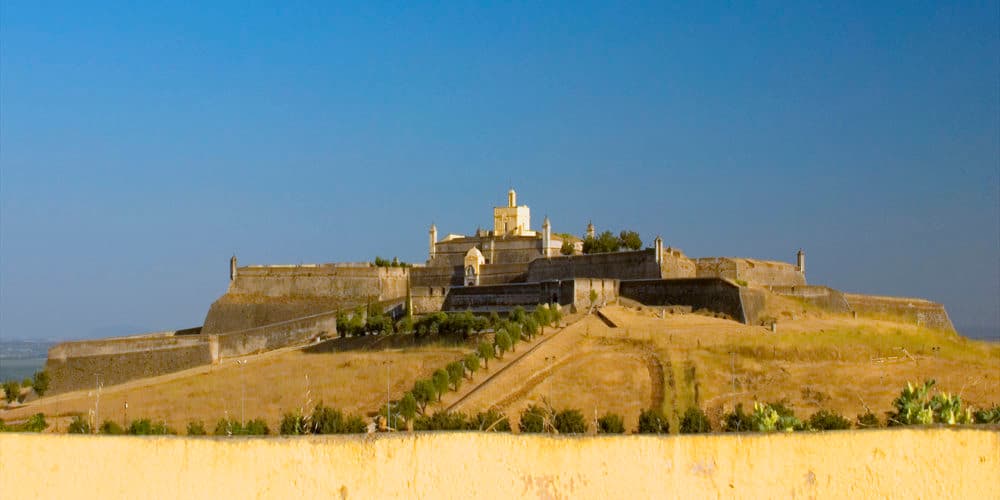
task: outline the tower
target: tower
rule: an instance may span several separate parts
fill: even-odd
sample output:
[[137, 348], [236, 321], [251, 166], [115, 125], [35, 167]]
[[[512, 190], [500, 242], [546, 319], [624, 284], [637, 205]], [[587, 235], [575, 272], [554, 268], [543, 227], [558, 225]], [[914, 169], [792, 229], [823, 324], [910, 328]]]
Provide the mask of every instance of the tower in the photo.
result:
[[800, 248], [796, 254], [797, 260], [797, 265], [798, 271], [804, 275], [805, 273], [805, 255], [804, 251]]
[[509, 208], [513, 208], [517, 206], [516, 203], [516, 194], [515, 189], [511, 188], [508, 193], [508, 206]]
[[595, 238], [595, 229], [592, 221], [590, 222], [588, 222], [588, 223], [586, 231], [586, 238], [590, 238], [591, 239]]
[[235, 282], [237, 275], [237, 271], [238, 263], [237, 258], [234, 253], [230, 260], [230, 281]]
[[662, 244], [663, 244], [662, 238], [658, 235], [654, 240], [654, 244], [656, 260], [657, 264], [662, 264], [663, 258], [663, 248]]
[[549, 218], [546, 216], [544, 219], [542, 229], [542, 251], [543, 257], [549, 257], [550, 255], [551, 232], [551, 228]]
[[436, 225], [432, 223], [429, 232], [429, 259], [433, 259], [436, 253], [435, 248], [436, 243], [437, 239], [437, 230]]

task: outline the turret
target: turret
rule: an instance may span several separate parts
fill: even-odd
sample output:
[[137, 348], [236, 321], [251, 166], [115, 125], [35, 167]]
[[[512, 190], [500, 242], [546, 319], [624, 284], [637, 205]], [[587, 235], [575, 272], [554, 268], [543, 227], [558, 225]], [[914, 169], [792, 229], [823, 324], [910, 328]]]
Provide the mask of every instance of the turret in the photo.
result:
[[591, 239], [595, 238], [595, 230], [594, 226], [592, 222], [588, 222], [587, 228], [586, 231], [586, 238], [590, 238]]
[[542, 229], [542, 237], [543, 257], [550, 257], [551, 229], [550, 222], [547, 216], [544, 219]]
[[796, 254], [797, 258], [797, 265], [798, 271], [804, 275], [805, 273], [805, 255], [804, 251], [800, 248]]
[[436, 256], [436, 252], [435, 248], [437, 239], [437, 230], [436, 225], [432, 223], [429, 232], [429, 258], [432, 259]]
[[515, 189], [511, 188], [508, 193], [508, 207], [512, 208], [517, 206], [516, 203], [516, 194]]
[[662, 264], [663, 258], [663, 249], [662, 245], [663, 243], [662, 238], [658, 235], [654, 241], [654, 245], [656, 260], [657, 264]]
[[234, 253], [230, 260], [230, 281], [234, 283], [237, 277], [237, 273], [238, 263], [237, 258]]

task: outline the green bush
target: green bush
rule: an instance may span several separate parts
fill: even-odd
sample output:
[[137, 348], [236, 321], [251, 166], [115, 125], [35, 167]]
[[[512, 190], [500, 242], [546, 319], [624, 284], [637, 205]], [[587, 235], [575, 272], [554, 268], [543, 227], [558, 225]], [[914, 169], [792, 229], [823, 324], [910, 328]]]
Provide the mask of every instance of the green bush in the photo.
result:
[[520, 432], [525, 433], [540, 433], [545, 431], [547, 417], [548, 411], [537, 405], [531, 405], [522, 412], [520, 417], [519, 428]]
[[639, 235], [636, 231], [626, 230], [622, 230], [619, 235], [619, 241], [621, 246], [629, 250], [633, 250], [633, 251], [641, 249], [642, 245], [642, 241]]
[[106, 420], [100, 425], [99, 431], [101, 434], [112, 435], [122, 435], [126, 433], [125, 429], [115, 422], [110, 420]]
[[925, 381], [923, 385], [914, 385], [908, 381], [907, 385], [893, 402], [893, 411], [887, 412], [887, 422], [888, 426], [913, 425], [926, 425], [934, 423], [942, 423], [950, 425], [971, 423], [975, 420], [971, 408], [967, 407], [963, 408], [960, 396], [946, 393], [938, 393], [931, 396], [931, 389], [936, 384], [934, 380], [930, 379]]
[[283, 415], [279, 425], [279, 435], [302, 435], [309, 434], [310, 431], [307, 424], [306, 418], [300, 412], [295, 412], [291, 413], [286, 413]]
[[202, 421], [192, 421], [187, 424], [186, 434], [189, 436], [203, 436], [207, 434], [207, 432]]
[[691, 407], [686, 410], [681, 419], [679, 432], [683, 434], [708, 433], [711, 432], [711, 425], [707, 415], [699, 408], [695, 407]]
[[808, 427], [815, 430], [842, 430], [851, 428], [851, 422], [836, 412], [831, 410], [821, 409], [810, 417], [808, 421]]
[[20, 431], [25, 432], [41, 432], [47, 428], [48, 426], [43, 413], [37, 413], [30, 416], [19, 428]]
[[572, 242], [568, 240], [563, 240], [562, 244], [560, 248], [560, 254], [566, 256], [573, 255], [575, 250], [574, 246]]
[[247, 422], [244, 431], [246, 435], [267, 435], [271, 432], [264, 419], [257, 419], [253, 419]]
[[6, 400], [10, 403], [12, 403], [18, 400], [20, 396], [20, 385], [18, 381], [12, 380], [8, 380], [3, 383], [3, 389], [5, 393]]
[[991, 408], [978, 410], [973, 413], [974, 423], [979, 424], [1000, 424], [1000, 404], [994, 404]]
[[753, 425], [753, 429], [762, 432], [784, 431], [787, 432], [803, 429], [804, 425], [795, 417], [791, 410], [782, 403], [754, 403], [754, 412], [751, 417]]
[[641, 434], [665, 434], [669, 433], [669, 422], [659, 409], [652, 408], [642, 410], [640, 414], [637, 432]]
[[469, 422], [469, 429], [490, 432], [511, 432], [511, 426], [508, 417], [504, 414], [494, 409], [476, 414]]
[[575, 409], [567, 409], [556, 413], [554, 420], [554, 427], [559, 433], [566, 434], [582, 434], [587, 432], [587, 424], [581, 412]]
[[613, 413], [607, 413], [597, 420], [598, 427], [598, 432], [602, 434], [621, 434], [625, 432], [625, 429], [622, 417]]
[[171, 429], [163, 422], [152, 423], [149, 419], [136, 419], [130, 424], [126, 432], [131, 435], [161, 435], [176, 434], [176, 432]]
[[313, 434], [343, 434], [360, 433], [365, 432], [366, 428], [365, 422], [360, 416], [352, 415], [345, 416], [341, 411], [325, 406], [320, 403], [315, 408], [312, 414], [311, 421], [311, 429]]
[[90, 423], [79, 415], [73, 416], [73, 418], [68, 427], [68, 433], [73, 434], [92, 434], [92, 428]]
[[417, 403], [412, 393], [407, 392], [402, 397], [396, 407], [396, 412], [404, 418], [408, 422], [412, 421], [415, 417], [417, 409]]
[[443, 431], [468, 430], [470, 426], [467, 417], [462, 413], [442, 412], [438, 412], [430, 416], [424, 416], [418, 417], [414, 423], [414, 430], [420, 430]]
[[49, 387], [50, 383], [50, 379], [49, 375], [46, 371], [42, 370], [35, 373], [33, 377], [33, 385], [34, 389], [38, 396], [43, 396], [47, 391]]
[[743, 411], [742, 402], [736, 406], [733, 412], [724, 414], [722, 420], [722, 432], [750, 432], [755, 430], [753, 422], [752, 415], [748, 414]]
[[447, 364], [446, 369], [451, 386], [454, 391], [458, 391], [459, 389], [465, 374], [465, 367], [462, 361], [457, 361]]
[[873, 413], [869, 411], [862, 415], [858, 415], [857, 420], [857, 426], [862, 429], [867, 428], [875, 428], [882, 427], [878, 417]]

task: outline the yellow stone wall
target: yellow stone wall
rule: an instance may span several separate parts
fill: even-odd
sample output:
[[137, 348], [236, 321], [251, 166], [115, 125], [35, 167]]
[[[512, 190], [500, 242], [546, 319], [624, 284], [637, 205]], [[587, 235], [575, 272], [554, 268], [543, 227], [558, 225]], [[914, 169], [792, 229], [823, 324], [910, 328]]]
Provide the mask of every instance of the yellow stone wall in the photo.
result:
[[892, 430], [754, 435], [571, 437], [468, 433], [405, 434], [373, 437], [230, 438], [140, 437], [0, 434], [0, 494], [5, 498], [338, 498], [837, 498], [997, 498], [1000, 473], [1000, 434], [994, 429], [902, 429]]

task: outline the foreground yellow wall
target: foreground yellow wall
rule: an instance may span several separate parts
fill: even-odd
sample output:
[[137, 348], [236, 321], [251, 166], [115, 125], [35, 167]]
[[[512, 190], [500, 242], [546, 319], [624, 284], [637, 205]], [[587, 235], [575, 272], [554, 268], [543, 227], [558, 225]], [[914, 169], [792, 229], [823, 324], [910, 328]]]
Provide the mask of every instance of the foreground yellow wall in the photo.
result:
[[941, 498], [1000, 498], [1000, 433], [995, 430], [908, 429], [760, 435], [562, 437], [466, 433], [405, 434], [373, 437], [239, 438], [136, 437], [0, 434], [0, 498], [132, 498], [155, 497], [186, 498], [379, 498], [402, 497], [437, 498], [609, 498], [719, 497], [840, 498], [884, 497]]

